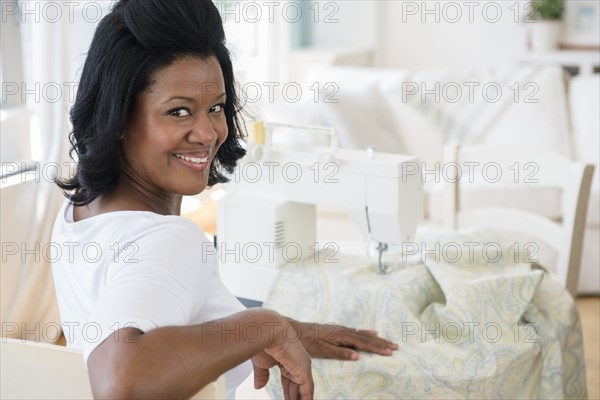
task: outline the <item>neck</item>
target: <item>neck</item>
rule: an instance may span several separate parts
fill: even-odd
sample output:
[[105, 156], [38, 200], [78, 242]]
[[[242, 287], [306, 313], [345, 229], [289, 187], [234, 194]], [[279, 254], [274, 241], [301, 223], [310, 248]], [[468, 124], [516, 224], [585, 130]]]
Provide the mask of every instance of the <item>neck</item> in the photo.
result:
[[132, 210], [149, 211], [164, 215], [180, 215], [182, 195], [168, 192], [153, 187], [147, 184], [133, 173], [130, 169], [123, 169], [117, 187], [102, 201], [125, 209]]
[[126, 184], [120, 184], [109, 194], [98, 197], [87, 206], [74, 208], [74, 218], [75, 222], [91, 217], [105, 213], [115, 211], [148, 211], [163, 215], [180, 215], [182, 195], [155, 195], [146, 191], [139, 190]]

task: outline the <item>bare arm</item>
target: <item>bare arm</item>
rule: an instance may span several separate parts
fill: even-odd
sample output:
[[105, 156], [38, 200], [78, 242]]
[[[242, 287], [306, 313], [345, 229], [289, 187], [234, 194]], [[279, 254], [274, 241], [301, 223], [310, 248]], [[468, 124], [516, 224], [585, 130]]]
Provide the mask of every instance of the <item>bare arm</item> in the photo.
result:
[[287, 320], [275, 312], [263, 309], [252, 309], [235, 314], [229, 317], [198, 325], [177, 327], [163, 327], [144, 333], [134, 328], [124, 328], [112, 334], [92, 352], [88, 360], [89, 375], [94, 396], [101, 398], [174, 398], [191, 397], [201, 389], [227, 371], [248, 359], [253, 359], [256, 375], [261, 377], [254, 386], [264, 386], [268, 377], [268, 367], [281, 364], [282, 378], [289, 387], [290, 397], [312, 398], [313, 388], [309, 357], [298, 339], [293, 337], [293, 330]]

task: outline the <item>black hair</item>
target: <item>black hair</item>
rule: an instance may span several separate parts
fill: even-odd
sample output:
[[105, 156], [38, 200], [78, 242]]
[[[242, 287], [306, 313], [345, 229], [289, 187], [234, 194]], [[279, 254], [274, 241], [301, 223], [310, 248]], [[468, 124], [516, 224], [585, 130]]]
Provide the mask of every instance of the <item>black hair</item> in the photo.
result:
[[75, 205], [86, 205], [98, 197], [111, 192], [117, 186], [120, 171], [119, 156], [119, 137], [125, 125], [127, 116], [132, 110], [138, 95], [152, 85], [152, 77], [155, 72], [182, 58], [192, 56], [204, 59], [215, 56], [221, 67], [225, 85], [226, 101], [224, 109], [228, 130], [228, 136], [219, 149], [209, 171], [208, 186], [228, 181], [223, 172], [232, 173], [237, 161], [246, 153], [239, 141], [245, 137], [241, 119], [242, 106], [236, 93], [231, 57], [225, 45], [225, 37], [222, 21], [217, 8], [211, 0], [119, 0], [100, 22], [96, 30], [83, 68], [75, 102], [70, 112], [73, 129], [68, 137], [71, 144], [70, 155], [73, 160], [73, 152], [77, 157], [76, 175], [65, 179], [57, 177], [55, 182]]

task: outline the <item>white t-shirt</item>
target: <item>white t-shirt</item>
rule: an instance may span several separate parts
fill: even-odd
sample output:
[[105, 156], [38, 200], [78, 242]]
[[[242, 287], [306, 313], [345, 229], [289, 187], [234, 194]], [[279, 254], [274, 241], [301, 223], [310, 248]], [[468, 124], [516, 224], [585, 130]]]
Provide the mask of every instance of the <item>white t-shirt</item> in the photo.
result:
[[[66, 200], [55, 222], [52, 237], [51, 255], [53, 274], [63, 328], [68, 346], [82, 351], [86, 364], [90, 353], [112, 333], [127, 326], [132, 326], [146, 332], [159, 327], [193, 325], [225, 317], [245, 309], [223, 284], [220, 278], [214, 246], [195, 224], [179, 216], [166, 216], [144, 211], [123, 211], [111, 212], [74, 222], [72, 202]], [[226, 373], [227, 396], [232, 399], [236, 388], [250, 373], [252, 364], [248, 361]]]

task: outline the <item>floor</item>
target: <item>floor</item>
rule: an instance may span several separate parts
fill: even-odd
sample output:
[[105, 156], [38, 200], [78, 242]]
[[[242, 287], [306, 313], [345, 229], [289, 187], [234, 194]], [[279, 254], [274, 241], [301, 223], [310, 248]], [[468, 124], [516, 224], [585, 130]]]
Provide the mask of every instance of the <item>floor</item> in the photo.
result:
[[600, 306], [600, 297], [582, 297], [577, 299], [577, 305], [581, 316], [584, 340], [584, 354], [586, 366], [587, 383], [588, 391], [588, 399], [595, 400], [600, 399]]

